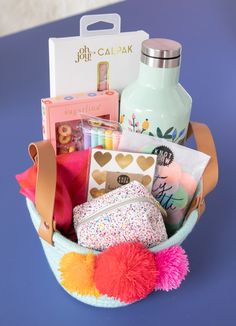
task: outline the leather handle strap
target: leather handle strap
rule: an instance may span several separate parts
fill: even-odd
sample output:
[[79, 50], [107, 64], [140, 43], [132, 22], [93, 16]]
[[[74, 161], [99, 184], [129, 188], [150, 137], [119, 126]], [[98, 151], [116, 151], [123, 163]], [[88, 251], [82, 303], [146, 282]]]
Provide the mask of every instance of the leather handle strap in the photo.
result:
[[[31, 143], [29, 146], [29, 153], [34, 162], [37, 164], [37, 178], [35, 198], [35, 205], [41, 217], [41, 223], [38, 232], [40, 237], [52, 245], [53, 243], [52, 239], [55, 228], [55, 224], [53, 220], [54, 203], [55, 199], [56, 185], [56, 158], [54, 150], [50, 142], [48, 141], [42, 141], [35, 143]], [[198, 209], [200, 217], [205, 207], [204, 198], [209, 192], [213, 190], [217, 183], [218, 177], [218, 166], [215, 145], [210, 130], [206, 125], [194, 122], [191, 122], [189, 126], [187, 137], [190, 137], [193, 133], [196, 143], [197, 149], [211, 156], [210, 162], [205, 170], [202, 178], [203, 182], [203, 190], [201, 194], [194, 199], [190, 207], [188, 214], [195, 209]]]
[[41, 221], [38, 233], [40, 237], [49, 243], [53, 244], [52, 238], [55, 227], [53, 220], [54, 204], [55, 200], [56, 184], [56, 159], [54, 149], [49, 141], [39, 141], [41, 142], [31, 143], [28, 148], [29, 154], [32, 159], [37, 165], [37, 177], [36, 181], [35, 202], [36, 207], [41, 217]]
[[194, 122], [190, 122], [188, 130], [187, 137], [188, 138], [193, 134], [196, 144], [196, 149], [210, 156], [211, 157], [202, 177], [202, 193], [193, 200], [188, 211], [188, 217], [194, 209], [198, 209], [199, 217], [201, 216], [205, 209], [205, 203], [204, 199], [208, 193], [209, 193], [214, 189], [217, 184], [218, 180], [218, 165], [216, 149], [212, 135], [210, 130], [207, 125], [200, 123]]

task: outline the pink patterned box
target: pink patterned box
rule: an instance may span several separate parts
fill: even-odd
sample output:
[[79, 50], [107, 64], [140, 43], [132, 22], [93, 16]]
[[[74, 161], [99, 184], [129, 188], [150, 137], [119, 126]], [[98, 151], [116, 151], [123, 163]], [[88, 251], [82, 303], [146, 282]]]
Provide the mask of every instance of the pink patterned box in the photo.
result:
[[110, 120], [118, 121], [118, 114], [119, 108], [118, 104], [119, 100], [119, 95], [117, 91], [113, 90], [107, 90], [109, 91], [82, 93], [75, 94], [62, 97], [46, 98], [41, 100], [43, 132], [43, 139], [50, 140], [57, 154], [72, 152], [78, 150], [79, 136], [78, 126], [80, 119], [80, 114], [85, 114]]

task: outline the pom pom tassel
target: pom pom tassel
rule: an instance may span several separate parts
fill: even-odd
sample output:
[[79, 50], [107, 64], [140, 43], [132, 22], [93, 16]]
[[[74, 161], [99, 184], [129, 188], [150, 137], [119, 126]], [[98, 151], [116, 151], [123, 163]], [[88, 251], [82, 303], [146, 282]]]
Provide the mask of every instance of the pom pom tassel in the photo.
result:
[[70, 292], [75, 292], [81, 295], [93, 295], [98, 298], [100, 295], [94, 283], [94, 270], [96, 257], [91, 253], [86, 254], [86, 255], [73, 252], [69, 252], [63, 256], [61, 260], [59, 269], [61, 273], [61, 284]]
[[189, 263], [187, 255], [184, 250], [184, 249], [179, 246], [173, 246], [169, 248], [156, 253], [155, 256], [157, 268], [159, 272], [156, 283], [155, 290], [161, 290], [168, 291], [173, 289], [177, 289], [180, 285], [189, 271]]
[[145, 297], [154, 290], [158, 273], [155, 261], [155, 255], [148, 250], [140, 243], [121, 243], [123, 244], [116, 245], [109, 248], [97, 257], [94, 278], [96, 286], [100, 293], [108, 295], [109, 297], [113, 297], [125, 303], [130, 303], [141, 299]]

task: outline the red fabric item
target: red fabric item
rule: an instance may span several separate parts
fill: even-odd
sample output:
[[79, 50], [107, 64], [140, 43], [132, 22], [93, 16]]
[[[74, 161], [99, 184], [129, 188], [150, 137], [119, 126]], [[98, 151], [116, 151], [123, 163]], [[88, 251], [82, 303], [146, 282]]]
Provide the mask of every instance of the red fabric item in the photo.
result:
[[[72, 240], [76, 240], [75, 230], [74, 232], [72, 217], [73, 207], [86, 202], [90, 157], [90, 149], [68, 154], [57, 155], [57, 179], [54, 212], [54, 218], [56, 222], [56, 228], [65, 236]], [[36, 182], [37, 166], [34, 165], [20, 174], [16, 175], [16, 178], [21, 188], [19, 192], [34, 202], [35, 200], [35, 192]]]

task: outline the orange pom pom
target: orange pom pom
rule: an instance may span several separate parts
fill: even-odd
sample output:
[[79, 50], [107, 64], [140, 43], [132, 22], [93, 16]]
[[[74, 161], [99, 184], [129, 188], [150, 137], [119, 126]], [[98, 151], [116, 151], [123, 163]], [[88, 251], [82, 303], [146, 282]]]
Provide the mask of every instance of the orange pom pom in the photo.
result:
[[96, 256], [91, 253], [84, 255], [85, 254], [80, 254], [73, 252], [69, 252], [63, 256], [60, 262], [60, 267], [59, 269], [61, 273], [61, 284], [70, 292], [76, 292], [81, 295], [93, 295], [99, 297], [100, 295], [95, 285], [94, 280], [94, 271]]
[[123, 243], [109, 248], [105, 251], [97, 256], [94, 278], [96, 286], [100, 293], [119, 299], [124, 302], [129, 303], [139, 300], [145, 297], [154, 289], [158, 274], [155, 262], [155, 256], [140, 243]]

